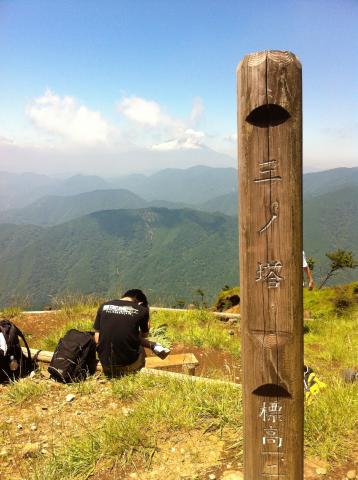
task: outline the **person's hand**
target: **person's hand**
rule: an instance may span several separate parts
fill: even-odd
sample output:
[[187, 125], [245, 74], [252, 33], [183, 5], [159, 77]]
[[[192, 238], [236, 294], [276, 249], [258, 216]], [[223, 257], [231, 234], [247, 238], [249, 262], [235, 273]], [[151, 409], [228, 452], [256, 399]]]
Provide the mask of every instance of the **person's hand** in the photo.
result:
[[314, 283], [313, 279], [309, 281], [308, 289], [311, 291], [311, 289], [312, 291], [314, 287]]

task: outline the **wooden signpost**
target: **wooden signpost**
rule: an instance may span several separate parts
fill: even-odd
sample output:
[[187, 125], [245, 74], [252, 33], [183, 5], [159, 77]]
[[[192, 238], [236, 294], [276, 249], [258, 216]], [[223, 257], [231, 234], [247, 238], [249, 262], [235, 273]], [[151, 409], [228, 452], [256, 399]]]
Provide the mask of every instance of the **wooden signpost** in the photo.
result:
[[239, 157], [240, 247], [240, 285], [243, 355], [244, 429], [244, 478], [248, 480], [270, 479], [303, 480], [303, 350], [302, 261], [302, 98], [301, 63], [291, 52], [265, 51], [245, 56], [238, 68], [238, 135]]

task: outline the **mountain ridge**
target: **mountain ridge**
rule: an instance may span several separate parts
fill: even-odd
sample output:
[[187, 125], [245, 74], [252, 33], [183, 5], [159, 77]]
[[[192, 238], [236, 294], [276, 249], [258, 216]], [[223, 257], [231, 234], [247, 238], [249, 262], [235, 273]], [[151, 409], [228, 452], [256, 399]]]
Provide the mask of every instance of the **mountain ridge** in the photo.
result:
[[[195, 289], [202, 288], [209, 300], [223, 285], [238, 283], [237, 220], [237, 192], [215, 198], [193, 206], [179, 204], [165, 200], [147, 201], [129, 190], [106, 189], [77, 195], [52, 197], [59, 203], [56, 208], [48, 204], [49, 199], [37, 200], [40, 207], [43, 202], [48, 209], [41, 226], [26, 224], [2, 224], [0, 230], [0, 302], [7, 305], [17, 296], [31, 295], [36, 305], [49, 303], [49, 295], [63, 295], [67, 292], [98, 293], [107, 294], [120, 286], [142, 285], [157, 302], [173, 303], [180, 297], [192, 302]], [[320, 176], [309, 176], [308, 192], [304, 199], [304, 247], [307, 254], [316, 260], [314, 274], [317, 284], [320, 275], [327, 269], [328, 261], [324, 253], [341, 248], [351, 250], [358, 257], [358, 186], [354, 175], [358, 169], [338, 169], [341, 180], [334, 183], [335, 190], [331, 190], [335, 172], [320, 172]], [[339, 273], [337, 281], [351, 281], [357, 279], [357, 270]], [[116, 207], [136, 207], [131, 209], [114, 209], [113, 195], [118, 197]], [[0, 217], [5, 221], [9, 212], [0, 212]], [[153, 208], [153, 204], [172, 208]], [[30, 221], [40, 214], [33, 212]], [[318, 183], [323, 174], [326, 181]], [[24, 215], [24, 208], [18, 214]], [[200, 177], [200, 167], [196, 172]], [[61, 202], [67, 207], [62, 209]]]
[[170, 301], [182, 296], [191, 299], [196, 288], [203, 288], [211, 297], [228, 281], [237, 282], [238, 271], [235, 258], [236, 221], [221, 214], [210, 214], [187, 209], [173, 210], [152, 207], [148, 209], [128, 210], [111, 210], [96, 212], [62, 224], [42, 229], [41, 233], [31, 241], [24, 241], [21, 249], [0, 260], [0, 303], [9, 303], [14, 296], [30, 296], [36, 305], [48, 303], [51, 296], [62, 295], [69, 291], [76, 292], [105, 294], [120, 287], [139, 286], [151, 293], [152, 298]]
[[[150, 206], [163, 206], [171, 208], [194, 208], [205, 211], [219, 211], [226, 214], [235, 215], [237, 211], [237, 171], [232, 168], [223, 168], [219, 169], [205, 166], [196, 166], [188, 169], [177, 169], [169, 168], [148, 176], [136, 174], [124, 177], [120, 180], [105, 181], [98, 177], [77, 175], [65, 180], [51, 191], [51, 195], [42, 196], [43, 190], [39, 187], [36, 193], [38, 198], [31, 203], [23, 207], [24, 210], [5, 208], [0, 208], [0, 223], [8, 222], [13, 223], [32, 223], [42, 225], [57, 223], [62, 220], [51, 221], [49, 211], [53, 208], [57, 216], [61, 217], [59, 210], [62, 207], [73, 211], [72, 218], [104, 208], [136, 208]], [[311, 173], [303, 175], [303, 189], [304, 201], [309, 197], [317, 197], [323, 194], [358, 185], [358, 167], [336, 169], [315, 173]], [[115, 191], [120, 190], [127, 191], [128, 198], [132, 194], [133, 203], [119, 200]], [[88, 208], [79, 208], [81, 205], [69, 205], [71, 201], [76, 204], [82, 202], [83, 198], [75, 196], [87, 193]], [[105, 196], [105, 191], [109, 191], [108, 196], [113, 196], [113, 201], [108, 200], [101, 202], [99, 195]], [[6, 194], [1, 191], [1, 172], [0, 175], [0, 198]], [[72, 191], [80, 188], [81, 192], [69, 195]], [[63, 211], [64, 221], [71, 218]], [[17, 195], [23, 196], [22, 185]], [[39, 176], [42, 183], [47, 181], [43, 176]], [[46, 190], [52, 189], [47, 185]], [[65, 199], [72, 196], [72, 200]], [[96, 188], [98, 185], [105, 188]], [[46, 206], [47, 201], [51, 204]], [[97, 204], [95, 198], [99, 199]], [[56, 191], [60, 194], [55, 195]]]

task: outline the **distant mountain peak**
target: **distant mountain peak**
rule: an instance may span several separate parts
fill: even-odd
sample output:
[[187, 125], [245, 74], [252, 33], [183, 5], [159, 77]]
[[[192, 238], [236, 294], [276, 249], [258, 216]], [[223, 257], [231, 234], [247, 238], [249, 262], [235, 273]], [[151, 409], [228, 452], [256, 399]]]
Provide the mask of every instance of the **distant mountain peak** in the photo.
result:
[[186, 129], [180, 136], [176, 138], [163, 143], [157, 144], [152, 146], [152, 150], [159, 151], [184, 150], [205, 150], [207, 147], [203, 144], [203, 140], [205, 136], [203, 132], [196, 131], [192, 129]]

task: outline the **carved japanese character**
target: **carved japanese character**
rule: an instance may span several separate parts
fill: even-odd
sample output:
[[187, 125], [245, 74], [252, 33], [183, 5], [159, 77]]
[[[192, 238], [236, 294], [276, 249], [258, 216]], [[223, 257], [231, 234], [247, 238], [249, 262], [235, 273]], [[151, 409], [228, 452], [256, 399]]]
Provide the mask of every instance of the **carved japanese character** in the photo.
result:
[[268, 285], [268, 288], [275, 288], [279, 287], [280, 283], [283, 279], [280, 275], [281, 270], [283, 266], [280, 261], [274, 260], [276, 261], [272, 261], [265, 263], [259, 263], [256, 272], [256, 282], [262, 281], [266, 281]]
[[282, 413], [281, 415], [282, 406], [277, 402], [269, 402], [267, 406], [265, 401], [264, 401], [259, 414], [260, 419], [261, 418], [262, 418], [263, 422], [273, 424], [280, 422], [282, 422]]
[[272, 161], [268, 161], [260, 163], [259, 164], [260, 167], [259, 172], [259, 178], [255, 179], [254, 182], [257, 183], [271, 181], [281, 181], [282, 177], [278, 175], [274, 175], [274, 174], [278, 167], [278, 163], [277, 160], [270, 160]]
[[276, 201], [272, 203], [271, 208], [271, 217], [270, 219], [259, 231], [260, 234], [267, 230], [273, 223], [278, 217], [279, 203]]
[[283, 445], [283, 438], [278, 436], [270, 436], [266, 435], [262, 437], [262, 441], [263, 445], [274, 445], [278, 448], [281, 448]]

